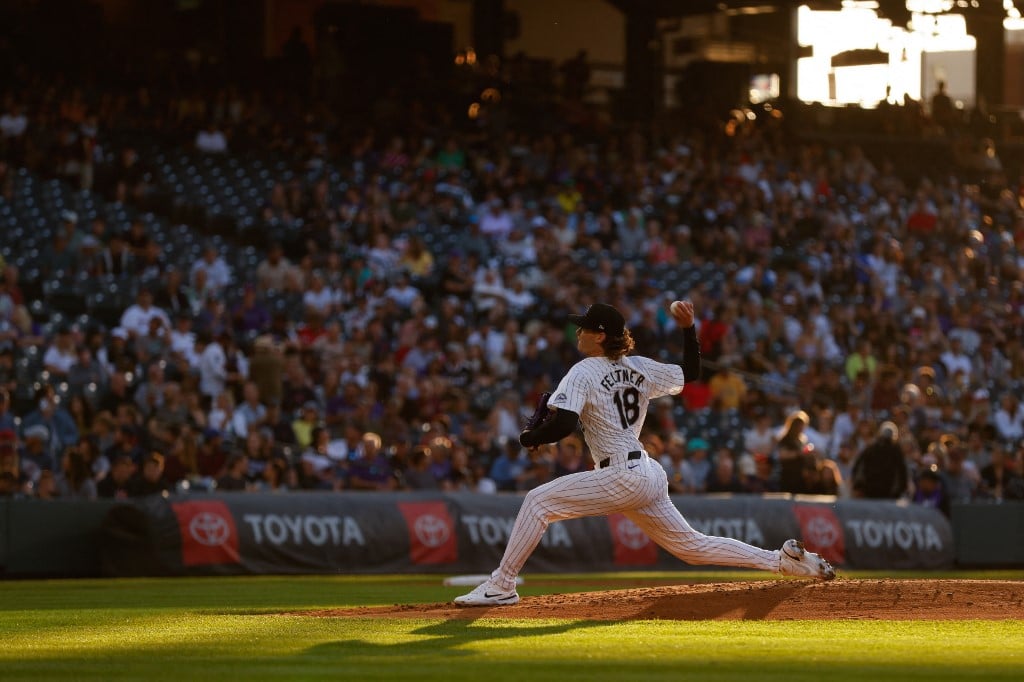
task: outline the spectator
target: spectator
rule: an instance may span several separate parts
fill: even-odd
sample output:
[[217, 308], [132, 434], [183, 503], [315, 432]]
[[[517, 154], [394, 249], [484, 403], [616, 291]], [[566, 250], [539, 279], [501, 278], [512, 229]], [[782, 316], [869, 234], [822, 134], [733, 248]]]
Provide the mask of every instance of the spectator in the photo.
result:
[[131, 458], [133, 462], [137, 464], [141, 461], [143, 454], [137, 428], [132, 424], [121, 423], [117, 428], [113, 435], [111, 444], [103, 454], [112, 465], [117, 456], [125, 455]]
[[779, 471], [779, 481], [781, 490], [785, 492], [798, 493], [804, 492], [804, 469], [809, 452], [808, 447], [809, 442], [805, 430], [809, 424], [809, 416], [802, 410], [796, 410], [789, 413], [782, 427], [778, 432], [775, 451], [777, 456]]
[[48, 274], [59, 279], [70, 277], [77, 273], [79, 269], [79, 253], [71, 247], [66, 233], [61, 230], [54, 234], [52, 242], [48, 250], [45, 269]]
[[284, 255], [283, 246], [279, 243], [272, 243], [266, 257], [258, 266], [256, 272], [256, 281], [260, 292], [274, 291], [278, 292], [295, 290], [297, 286], [297, 274], [293, 265]]
[[47, 469], [40, 472], [39, 477], [34, 486], [35, 498], [43, 500], [50, 500], [57, 499], [59, 492], [55, 476], [53, 471]]
[[741, 481], [744, 492], [756, 494], [780, 491], [780, 486], [771, 457], [767, 454], [758, 453], [753, 455], [753, 471], [741, 472], [742, 479]]
[[515, 491], [518, 479], [526, 469], [528, 461], [525, 455], [525, 450], [519, 446], [518, 441], [499, 437], [497, 440], [500, 450], [498, 455], [492, 462], [489, 473], [489, 478], [493, 480], [498, 491]]
[[131, 456], [120, 454], [111, 460], [110, 473], [97, 484], [97, 495], [101, 498], [125, 500], [129, 497], [136, 466]]
[[269, 334], [257, 337], [253, 345], [254, 353], [249, 368], [250, 379], [256, 386], [260, 396], [267, 405], [280, 404], [282, 397], [284, 362], [280, 348]]
[[434, 477], [430, 469], [430, 448], [425, 445], [417, 445], [412, 451], [407, 468], [401, 474], [404, 487], [411, 490], [439, 490], [441, 486], [440, 482]]
[[243, 454], [235, 454], [228, 459], [225, 473], [216, 479], [216, 490], [226, 492], [243, 492], [247, 490], [248, 486], [246, 477], [249, 467], [249, 461], [247, 456]]
[[416, 235], [412, 235], [409, 240], [399, 262], [399, 266], [405, 271], [409, 273], [413, 280], [420, 283], [426, 282], [434, 273], [435, 262], [433, 255], [426, 247], [422, 239]]
[[123, 234], [119, 231], [114, 231], [108, 234], [105, 244], [100, 242], [89, 269], [90, 273], [95, 276], [103, 276], [113, 278], [123, 278], [135, 274], [135, 266], [132, 252], [128, 247]]
[[396, 274], [393, 284], [385, 290], [385, 295], [392, 300], [404, 311], [412, 310], [415, 302], [421, 299], [422, 295], [421, 291], [413, 285], [410, 276], [406, 271], [401, 271]]
[[177, 313], [175, 317], [175, 325], [168, 335], [168, 350], [174, 362], [182, 369], [197, 369], [199, 365], [199, 357], [196, 351], [196, 336], [192, 329], [192, 317], [190, 312], [183, 311]]
[[13, 435], [17, 428], [17, 423], [14, 415], [11, 411], [10, 395], [6, 389], [0, 387], [0, 432], [6, 432], [10, 431]]
[[153, 414], [163, 405], [165, 383], [165, 375], [163, 366], [158, 362], [153, 362], [146, 370], [146, 380], [137, 386], [134, 395], [135, 404], [142, 415], [149, 416]]
[[268, 331], [271, 319], [269, 311], [257, 299], [255, 289], [250, 283], [243, 288], [243, 297], [241, 301], [232, 311], [233, 330], [237, 333], [247, 334]]
[[233, 431], [241, 438], [247, 437], [250, 432], [259, 429], [264, 425], [266, 417], [266, 409], [260, 400], [259, 387], [251, 381], [245, 383], [243, 390], [243, 402], [234, 413], [233, 420]]
[[189, 291], [182, 281], [182, 273], [179, 268], [171, 266], [167, 268], [163, 280], [163, 285], [154, 295], [154, 305], [177, 319], [190, 318], [196, 312], [193, 307], [193, 301], [189, 296]]
[[1013, 499], [1024, 500], [1024, 479], [1014, 466], [1012, 455], [1008, 454], [1005, 448], [1000, 445], [993, 445], [990, 462], [980, 470], [980, 485], [979, 496], [997, 501], [1005, 499]]
[[[299, 464], [298, 480], [301, 488], [308, 490], [334, 490], [346, 487], [350, 462], [350, 458], [346, 456], [338, 456], [330, 450], [330, 434], [325, 428], [317, 426], [311, 430], [308, 445], [304, 447]], [[357, 456], [353, 453], [353, 459]]]
[[832, 410], [828, 408], [821, 408], [814, 411], [814, 424], [806, 426], [805, 433], [809, 444], [813, 445], [815, 453], [820, 457], [832, 460], [836, 458], [839, 444], [838, 437], [834, 427], [834, 418]]
[[215, 399], [207, 418], [208, 426], [218, 432], [220, 436], [233, 443], [238, 435], [234, 432], [235, 416], [235, 400], [232, 392], [224, 390]]
[[[95, 360], [92, 351], [88, 346], [83, 344], [78, 347], [75, 361], [68, 370], [67, 377], [68, 384], [72, 394], [81, 395], [88, 391], [101, 395], [106, 391], [109, 381], [108, 370], [102, 363]], [[79, 425], [80, 433], [84, 425]]]
[[931, 100], [931, 118], [943, 133], [948, 135], [952, 133], [956, 122], [956, 112], [952, 100], [946, 92], [946, 82], [940, 79], [937, 83], [937, 89], [933, 94]]
[[735, 456], [731, 449], [723, 447], [716, 452], [713, 465], [706, 483], [705, 491], [709, 493], [740, 493], [745, 491], [737, 470]]
[[731, 361], [720, 362], [720, 370], [714, 374], [709, 382], [709, 386], [712, 402], [716, 409], [724, 412], [738, 410], [746, 397], [747, 387], [743, 377], [734, 368]]
[[[298, 416], [292, 423], [292, 428], [295, 435], [295, 442], [301, 446], [308, 447], [313, 444], [313, 430], [320, 425], [321, 421], [319, 404], [314, 400], [310, 400], [303, 404]], [[353, 453], [349, 453], [347, 459], [353, 459]]]
[[907, 470], [903, 460], [903, 453], [898, 444], [899, 435], [898, 428], [891, 422], [885, 422], [879, 427], [877, 439], [859, 453], [852, 470], [852, 490], [854, 496], [859, 497], [882, 499], [896, 499], [908, 492]]
[[948, 376], [953, 376], [958, 372], [962, 372], [964, 377], [970, 377], [973, 370], [971, 359], [964, 351], [963, 346], [963, 341], [961, 336], [954, 336], [949, 339], [949, 348], [941, 354], [940, 359], [945, 369]]
[[110, 374], [110, 381], [106, 392], [100, 400], [97, 408], [99, 412], [116, 413], [121, 406], [127, 404], [133, 404], [132, 390], [128, 383], [125, 373], [117, 371]]
[[557, 453], [553, 467], [552, 476], [558, 477], [586, 470], [589, 468], [589, 463], [585, 458], [582, 444], [577, 438], [567, 437], [556, 444]]
[[873, 377], [877, 369], [878, 363], [877, 359], [873, 353], [872, 345], [870, 339], [864, 338], [858, 342], [856, 351], [852, 353], [847, 357], [845, 365], [847, 379], [852, 383], [862, 372], [866, 372], [869, 379]]
[[53, 471], [55, 467], [55, 461], [48, 443], [50, 439], [49, 429], [45, 425], [37, 424], [25, 428], [23, 433], [24, 445], [20, 455], [19, 469], [34, 483], [38, 481], [42, 471]]
[[25, 416], [20, 427], [25, 435], [32, 426], [43, 426], [47, 429], [46, 447], [51, 457], [55, 460], [66, 446], [72, 445], [78, 442], [79, 434], [73, 419], [64, 407], [60, 406], [52, 386], [44, 386], [38, 393], [38, 409]]
[[[196, 261], [191, 268], [190, 278], [193, 288], [200, 290], [206, 295], [211, 293], [219, 295], [231, 284], [232, 280], [231, 270], [219, 253], [216, 243], [210, 242], [204, 246], [201, 259]], [[198, 272], [203, 272], [203, 285], [200, 286]]]
[[222, 432], [215, 428], [208, 426], [203, 432], [203, 437], [196, 454], [197, 469], [200, 476], [216, 481], [225, 474], [228, 457], [228, 450], [225, 444]]
[[46, 351], [43, 361], [45, 369], [58, 378], [62, 379], [66, 378], [70, 369], [77, 359], [75, 343], [70, 326], [64, 325], [58, 328], [54, 342]]
[[166, 313], [161, 309], [153, 305], [153, 292], [146, 286], [141, 286], [137, 294], [136, 303], [125, 310], [120, 321], [120, 327], [128, 332], [132, 338], [143, 337], [149, 333], [151, 320], [159, 318], [165, 328], [170, 328], [170, 321]]
[[993, 417], [993, 421], [998, 437], [1007, 444], [1017, 444], [1024, 436], [1024, 407], [1017, 395], [1011, 392], [1005, 392], [1000, 399], [1000, 406]]
[[689, 480], [683, 479], [682, 484], [684, 492], [697, 493], [705, 493], [712, 469], [712, 465], [709, 457], [710, 443], [702, 437], [694, 437], [687, 442], [687, 467], [683, 470], [684, 474], [688, 471], [693, 478]]
[[949, 457], [946, 464], [945, 479], [945, 486], [950, 502], [963, 503], [968, 503], [973, 500], [980, 482], [980, 473], [973, 463], [966, 459], [966, 451], [962, 444], [957, 442], [948, 450]]
[[918, 474], [912, 501], [915, 504], [930, 508], [937, 509], [945, 515], [950, 516], [950, 501], [943, 485], [942, 479], [937, 465], [931, 465]]
[[692, 485], [694, 480], [694, 475], [686, 459], [687, 450], [685, 438], [680, 433], [672, 433], [667, 440], [664, 447], [664, 452], [658, 460], [666, 472], [670, 493], [693, 493]]
[[161, 453], [153, 451], [145, 455], [142, 459], [141, 472], [130, 481], [128, 488], [130, 497], [144, 497], [152, 495], [167, 495], [170, 487], [164, 477], [165, 458]]
[[362, 434], [362, 441], [359, 456], [351, 461], [349, 465], [349, 488], [356, 490], [394, 490], [397, 486], [397, 482], [393, 471], [385, 452], [381, 448], [382, 440], [378, 434], [371, 432]]
[[210, 403], [225, 391], [228, 376], [227, 359], [222, 345], [208, 331], [197, 336], [195, 347], [198, 355], [199, 391]]

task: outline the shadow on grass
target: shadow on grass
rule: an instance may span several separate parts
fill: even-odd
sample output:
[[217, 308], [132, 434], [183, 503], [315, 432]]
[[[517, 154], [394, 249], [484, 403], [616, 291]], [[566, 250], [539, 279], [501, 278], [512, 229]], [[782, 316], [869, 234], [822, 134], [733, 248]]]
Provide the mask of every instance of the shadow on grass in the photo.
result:
[[[323, 643], [310, 647], [300, 657], [339, 657], [343, 660], [355, 657], [419, 657], [440, 654], [446, 657], [478, 655], [478, 651], [460, 650], [463, 645], [476, 643], [561, 634], [590, 627], [609, 626], [609, 621], [577, 621], [545, 625], [504, 625], [499, 621], [490, 621], [486, 624], [479, 624], [476, 619], [459, 618], [427, 625], [410, 631], [410, 635], [423, 637], [412, 641], [406, 640], [398, 642], [379, 643], [355, 639]], [[510, 648], [515, 647], [514, 643], [510, 641]]]

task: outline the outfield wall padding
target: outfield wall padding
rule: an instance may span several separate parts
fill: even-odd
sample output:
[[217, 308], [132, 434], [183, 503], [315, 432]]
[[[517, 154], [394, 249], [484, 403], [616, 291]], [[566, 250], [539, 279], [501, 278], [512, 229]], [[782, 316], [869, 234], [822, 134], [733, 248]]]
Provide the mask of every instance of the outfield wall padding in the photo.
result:
[[966, 567], [983, 567], [1024, 566], [1024, 502], [1008, 502], [983, 504], [952, 504], [951, 517], [956, 539], [956, 560], [958, 565]]
[[0, 575], [23, 577], [76, 577], [100, 575], [100, 556], [101, 526], [108, 513], [117, 503], [111, 500], [86, 501], [60, 500], [13, 499], [0, 501]]
[[[88, 577], [102, 575], [157, 575], [275, 573], [488, 572], [498, 563], [522, 499], [514, 495], [351, 493], [298, 493], [277, 495], [231, 494], [161, 498], [131, 501], [83, 501], [0, 500], [0, 577]], [[954, 506], [954, 526], [933, 510], [869, 501], [743, 496], [674, 497], [674, 501], [691, 523], [704, 533], [735, 537], [759, 546], [777, 548], [787, 537], [800, 537], [842, 568], [910, 569], [948, 568], [955, 561], [962, 566], [1024, 566], [1024, 504]], [[526, 571], [671, 570], [687, 566], [658, 548], [623, 517], [614, 515], [552, 524]]]
[[[103, 522], [100, 564], [105, 575], [193, 575], [422, 572], [473, 573], [489, 572], [499, 561], [523, 498], [518, 496], [426, 493], [229, 494], [146, 499], [112, 507]], [[761, 547], [777, 548], [789, 537], [798, 537], [839, 567], [871, 569], [935, 569], [952, 567], [956, 555], [950, 522], [935, 510], [886, 502], [740, 496], [673, 497], [674, 502], [694, 527], [708, 534], [734, 537]], [[677, 570], [688, 566], [652, 543], [634, 524], [621, 515], [570, 520], [552, 524], [524, 569], [529, 572], [644, 570]]]

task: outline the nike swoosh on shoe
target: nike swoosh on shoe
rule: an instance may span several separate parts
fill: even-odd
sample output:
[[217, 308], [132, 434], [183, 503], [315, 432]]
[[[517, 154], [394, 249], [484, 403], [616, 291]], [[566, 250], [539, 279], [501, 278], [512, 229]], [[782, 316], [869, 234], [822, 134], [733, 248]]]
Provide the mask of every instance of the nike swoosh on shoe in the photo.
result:
[[491, 594], [485, 592], [484, 597], [488, 599], [497, 599], [506, 600], [511, 599], [514, 595], [510, 595], [501, 593]]

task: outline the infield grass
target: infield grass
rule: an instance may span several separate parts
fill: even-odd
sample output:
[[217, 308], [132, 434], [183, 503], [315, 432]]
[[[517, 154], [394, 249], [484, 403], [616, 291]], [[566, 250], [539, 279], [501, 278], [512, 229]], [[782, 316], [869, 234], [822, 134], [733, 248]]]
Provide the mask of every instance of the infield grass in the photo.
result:
[[[638, 680], [767, 680], [843, 682], [857, 680], [1024, 680], [1024, 620], [1004, 621], [636, 621], [623, 623], [559, 620], [440, 620], [315, 618], [283, 612], [347, 606], [446, 601], [466, 589], [442, 587], [439, 576], [365, 577], [274, 577], [232, 578], [33, 581], [0, 582], [0, 680], [341, 680], [419, 680], [493, 682], [508, 680]], [[630, 574], [535, 577], [519, 590], [523, 596], [580, 589], [612, 589], [683, 581], [763, 578], [763, 574], [712, 572], [671, 574]], [[917, 577], [1020, 578], [1019, 573], [913, 574]], [[844, 573], [844, 577], [884, 577], [878, 574]]]

